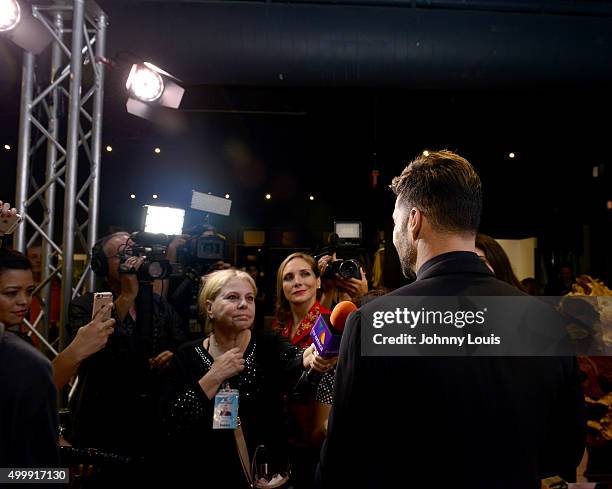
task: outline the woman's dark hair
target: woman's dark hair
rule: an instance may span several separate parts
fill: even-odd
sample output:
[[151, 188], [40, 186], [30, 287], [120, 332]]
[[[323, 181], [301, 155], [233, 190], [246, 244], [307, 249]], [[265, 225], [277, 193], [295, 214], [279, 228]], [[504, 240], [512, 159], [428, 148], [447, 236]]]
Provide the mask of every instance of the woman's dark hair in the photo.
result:
[[6, 248], [0, 248], [0, 274], [1, 274], [8, 270], [32, 270], [32, 265], [30, 261], [26, 256], [19, 252]]
[[509, 258], [499, 243], [493, 238], [487, 235], [479, 233], [476, 238], [476, 247], [483, 251], [487, 260], [491, 266], [497, 278], [517, 288], [522, 291], [525, 291], [523, 287], [513, 271]]

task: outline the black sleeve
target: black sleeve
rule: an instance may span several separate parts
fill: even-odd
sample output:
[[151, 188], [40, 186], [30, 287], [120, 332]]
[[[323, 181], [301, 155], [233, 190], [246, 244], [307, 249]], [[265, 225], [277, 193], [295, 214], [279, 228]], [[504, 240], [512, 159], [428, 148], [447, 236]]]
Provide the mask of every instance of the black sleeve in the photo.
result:
[[273, 369], [279, 377], [280, 384], [283, 392], [288, 392], [293, 389], [303, 371], [303, 354], [304, 350], [294, 345], [288, 340], [277, 333], [273, 333], [266, 332], [260, 334], [257, 339], [257, 347], [262, 349], [261, 353], [265, 361], [274, 363]]
[[353, 467], [342, 466], [342, 461], [347, 459], [346, 454], [351, 443], [352, 425], [350, 417], [358, 401], [355, 389], [360, 371], [361, 349], [361, 312], [357, 311], [349, 316], [343, 335], [334, 380], [333, 399], [328, 425], [328, 434], [321, 451], [320, 460], [316, 476], [318, 487], [325, 488], [347, 487], [346, 477], [355, 471]]
[[172, 305], [163, 299], [159, 298], [159, 312], [163, 319], [164, 335], [161, 346], [160, 351], [168, 350], [175, 352], [179, 346], [187, 341], [187, 336], [182, 326], [182, 320]]
[[543, 451], [545, 459], [542, 465], [544, 469], [544, 475], [561, 475], [569, 481], [574, 480], [575, 476], [575, 470], [582, 458], [584, 451], [586, 439], [586, 408], [581, 384], [577, 359], [573, 357], [560, 359], [564, 378], [558, 394], [552, 414], [551, 431], [549, 440]]
[[24, 438], [29, 441], [29, 455], [32, 463], [31, 467], [59, 467], [59, 454], [57, 446], [58, 438], [57, 391], [52, 376], [51, 366], [44, 372], [43, 383], [39, 391], [29, 392], [32, 397], [29, 412], [24, 412], [25, 428]]
[[169, 438], [180, 438], [187, 434], [196, 427], [206, 423], [212, 426], [212, 421], [214, 401], [208, 398], [194, 379], [190, 376], [182, 353], [178, 352], [172, 359], [164, 376], [159, 408], [165, 436]]

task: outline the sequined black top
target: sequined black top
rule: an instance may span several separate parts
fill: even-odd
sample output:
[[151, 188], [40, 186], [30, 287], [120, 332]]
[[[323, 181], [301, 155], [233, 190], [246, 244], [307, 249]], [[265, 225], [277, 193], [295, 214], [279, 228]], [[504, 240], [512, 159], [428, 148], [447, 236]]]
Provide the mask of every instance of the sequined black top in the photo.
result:
[[[223, 483], [224, 487], [240, 487], [244, 481], [232, 430], [212, 430], [212, 422], [214, 401], [207, 398], [197, 382], [211, 369], [213, 359], [203, 346], [203, 340], [199, 339], [184, 345], [177, 351], [168, 370], [168, 375], [162, 397], [162, 418], [166, 441], [165, 445], [167, 453], [164, 458], [172, 467], [172, 472], [190, 478], [202, 479], [202, 472], [206, 470], [205, 481], [213, 486]], [[267, 456], [283, 470], [287, 465], [286, 432], [286, 419], [283, 408], [283, 395], [292, 389], [303, 370], [302, 363], [303, 350], [275, 334], [257, 332], [253, 335], [244, 355], [246, 368], [238, 375], [228, 380], [230, 388], [239, 389], [239, 415], [251, 457], [258, 445], [265, 444]]]

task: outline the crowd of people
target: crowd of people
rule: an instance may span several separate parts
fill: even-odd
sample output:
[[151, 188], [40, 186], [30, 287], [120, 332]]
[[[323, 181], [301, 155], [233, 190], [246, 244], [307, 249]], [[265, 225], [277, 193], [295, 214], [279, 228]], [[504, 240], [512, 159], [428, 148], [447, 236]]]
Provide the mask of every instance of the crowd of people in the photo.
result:
[[[276, 277], [275, 311], [271, 330], [254, 327], [257, 308], [266, 297], [256, 285], [257, 270], [241, 271], [224, 263], [203, 277], [196, 303], [204, 334], [194, 339], [164, 293], [149, 295], [150, 307], [144, 321], [141, 307], [146, 290], [164, 290], [138, 278], [144, 256], [122, 256], [131, 236], [122, 232], [103, 237], [92, 250], [92, 268], [112, 295], [112, 301], [94, 314], [94, 294], [84, 294], [71, 302], [66, 327], [70, 343], [51, 361], [10, 331], [28, 317], [36, 284], [30, 259], [6, 247], [0, 248], [0, 467], [59, 467], [57, 398], [71, 382], [70, 416], [62, 431], [61, 443], [76, 448], [97, 449], [89, 476], [82, 479], [85, 487], [106, 487], [114, 483], [166, 483], [168, 487], [249, 487], [255, 468], [262, 487], [273, 487], [276, 480], [296, 489], [316, 487], [397, 487], [435, 481], [437, 486], [481, 488], [535, 489], [546, 476], [557, 475], [573, 481], [584, 452], [585, 414], [577, 364], [575, 358], [489, 357], [369, 357], [361, 354], [361, 332], [365, 314], [386, 291], [386, 297], [487, 295], [519, 296], [528, 294], [528, 285], [517, 280], [507, 255], [494, 239], [478, 232], [482, 202], [481, 180], [469, 162], [453, 152], [439, 151], [416, 157], [394, 181], [391, 187], [396, 196], [393, 239], [404, 275], [413, 282], [394, 291], [370, 287], [363, 267], [351, 279], [325, 272], [336, 258], [332, 253], [317, 260], [307, 253], [292, 253], [279, 264]], [[349, 300], [362, 307], [348, 318], [338, 357], [326, 358], [317, 351], [310, 333], [319, 316], [329, 314], [338, 302]], [[314, 390], [306, 395], [299, 388], [305, 371], [318, 373]], [[1, 204], [3, 217], [15, 212]]]

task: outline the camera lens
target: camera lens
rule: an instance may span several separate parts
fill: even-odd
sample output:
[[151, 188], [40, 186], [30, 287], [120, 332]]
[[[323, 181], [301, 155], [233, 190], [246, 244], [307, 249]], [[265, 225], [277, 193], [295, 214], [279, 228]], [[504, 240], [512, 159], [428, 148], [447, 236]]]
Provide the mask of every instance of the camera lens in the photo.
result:
[[160, 262], [155, 261], [157, 262], [151, 262], [148, 267], [148, 273], [150, 277], [154, 279], [158, 279], [162, 277], [164, 273], [164, 269], [160, 263]]
[[345, 279], [350, 278], [356, 276], [358, 271], [355, 262], [351, 261], [345, 261], [340, 264], [339, 271], [340, 276]]

